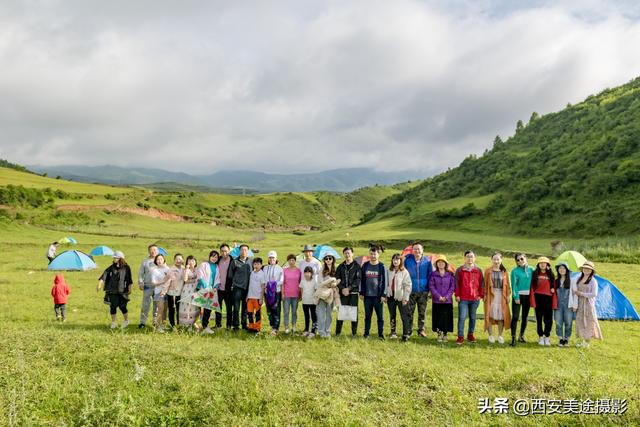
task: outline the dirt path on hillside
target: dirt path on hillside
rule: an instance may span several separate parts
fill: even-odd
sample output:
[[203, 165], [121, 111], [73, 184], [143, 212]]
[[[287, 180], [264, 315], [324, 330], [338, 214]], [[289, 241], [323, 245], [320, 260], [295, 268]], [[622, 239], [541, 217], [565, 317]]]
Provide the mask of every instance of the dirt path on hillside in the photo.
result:
[[135, 207], [116, 205], [76, 205], [70, 204], [68, 205], [62, 205], [56, 208], [62, 211], [70, 211], [74, 212], [93, 210], [102, 210], [117, 213], [126, 213], [144, 216], [158, 219], [182, 222], [186, 222], [190, 220], [190, 218], [158, 209], [154, 208], [150, 208], [146, 209]]

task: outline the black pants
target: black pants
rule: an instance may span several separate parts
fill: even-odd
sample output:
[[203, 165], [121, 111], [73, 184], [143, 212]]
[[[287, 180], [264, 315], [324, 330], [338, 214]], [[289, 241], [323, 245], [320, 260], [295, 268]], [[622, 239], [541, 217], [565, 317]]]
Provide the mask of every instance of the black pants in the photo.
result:
[[123, 314], [128, 313], [127, 307], [128, 299], [124, 296], [120, 294], [106, 294], [109, 296], [110, 308], [110, 314], [114, 316], [117, 312], [118, 307]]
[[[356, 308], [358, 305], [359, 296], [356, 292], [355, 294], [349, 294], [348, 296], [340, 295], [341, 305], [355, 306]], [[344, 321], [338, 319], [336, 322], [336, 331], [335, 333], [338, 337], [341, 333]], [[355, 336], [357, 335], [358, 320], [356, 318], [356, 322], [351, 322], [351, 327], [352, 335]]]
[[167, 301], [168, 311], [169, 323], [173, 327], [180, 322], [178, 322], [179, 312], [180, 296], [175, 296], [167, 295]]
[[525, 331], [527, 326], [529, 310], [530, 310], [530, 304], [529, 295], [520, 295], [520, 304], [516, 304], [513, 300], [512, 303], [512, 312], [511, 329], [511, 333], [512, 337], [515, 337], [517, 326], [518, 321], [520, 316], [520, 312], [522, 312], [522, 317], [520, 331], [520, 336], [524, 336]]
[[220, 307], [220, 311], [215, 313], [215, 323], [218, 328], [222, 326], [222, 308], [224, 304], [226, 311], [226, 327], [231, 329], [232, 323], [232, 293], [228, 290], [221, 290], [219, 289], [217, 290]]
[[411, 293], [409, 301], [409, 309], [411, 316], [411, 324], [413, 325], [414, 312], [417, 306], [418, 316], [418, 333], [425, 331], [425, 326], [426, 312], [428, 300], [428, 292], [418, 292], [416, 293]]
[[56, 316], [56, 318], [60, 318], [60, 316], [62, 320], [65, 320], [66, 316], [66, 304], [54, 304], [54, 308]]
[[[317, 330], [317, 321], [316, 304], [303, 304], [303, 311], [305, 322], [305, 327], [304, 332], [311, 332], [315, 334]], [[310, 319], [312, 323], [310, 324]]]
[[211, 315], [211, 310], [209, 309], [203, 309], [202, 320], [202, 324], [203, 328], [207, 328], [208, 327]]
[[248, 290], [236, 287], [232, 288], [232, 326], [237, 329], [242, 325], [242, 329], [247, 329], [247, 307], [246, 298]]
[[365, 337], [369, 336], [372, 319], [374, 309], [377, 317], [378, 335], [379, 337], [383, 337], [383, 329], [384, 325], [383, 312], [383, 306], [380, 297], [365, 297], [364, 302], [365, 309], [364, 332]]
[[550, 337], [552, 326], [553, 313], [552, 304], [552, 296], [546, 295], [536, 294], [534, 295], [536, 304], [535, 310], [538, 336]]
[[272, 330], [277, 331], [279, 330], [281, 315], [281, 307], [282, 303], [281, 292], [277, 292], [276, 295], [276, 303], [272, 306], [267, 306], [267, 309], [270, 326]]

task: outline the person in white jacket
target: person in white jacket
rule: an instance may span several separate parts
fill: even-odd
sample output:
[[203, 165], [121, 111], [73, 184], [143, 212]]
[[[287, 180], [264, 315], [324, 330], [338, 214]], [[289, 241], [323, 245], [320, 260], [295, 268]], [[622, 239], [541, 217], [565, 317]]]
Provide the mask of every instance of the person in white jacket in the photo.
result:
[[390, 339], [397, 339], [396, 328], [396, 317], [398, 311], [403, 324], [402, 333], [403, 340], [407, 341], [412, 329], [410, 313], [408, 307], [412, 286], [411, 278], [409, 273], [404, 267], [402, 255], [398, 253], [393, 255], [391, 262], [391, 267], [388, 271], [385, 293], [387, 297], [387, 304], [390, 317], [391, 332]]
[[267, 283], [266, 285], [267, 289], [271, 289], [275, 288], [275, 294], [272, 300], [269, 301], [270, 297], [265, 296], [265, 304], [267, 309], [269, 321], [272, 331], [272, 335], [277, 335], [279, 329], [281, 316], [282, 294], [282, 286], [284, 278], [284, 272], [281, 266], [278, 265], [277, 252], [272, 250], [268, 254], [268, 263], [262, 269], [265, 274]]

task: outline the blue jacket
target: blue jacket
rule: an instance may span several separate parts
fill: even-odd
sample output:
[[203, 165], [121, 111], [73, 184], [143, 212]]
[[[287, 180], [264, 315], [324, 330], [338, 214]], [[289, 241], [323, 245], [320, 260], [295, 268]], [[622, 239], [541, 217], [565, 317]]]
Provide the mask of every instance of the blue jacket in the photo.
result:
[[404, 264], [405, 267], [409, 273], [412, 281], [412, 293], [427, 292], [429, 291], [429, 281], [433, 270], [431, 261], [428, 256], [424, 255], [421, 259], [419, 265], [417, 263], [413, 254], [410, 254], [405, 257]]

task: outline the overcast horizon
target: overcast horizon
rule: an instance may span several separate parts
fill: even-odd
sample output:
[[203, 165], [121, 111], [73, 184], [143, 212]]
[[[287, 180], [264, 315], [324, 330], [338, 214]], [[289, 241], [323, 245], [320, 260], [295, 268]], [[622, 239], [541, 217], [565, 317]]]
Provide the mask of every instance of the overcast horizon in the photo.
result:
[[532, 112], [547, 114], [640, 75], [640, 4], [632, 1], [531, 1], [514, 3], [507, 1], [332, 1], [311, 4], [293, 1], [230, 2], [174, 2], [145, 0], [136, 2], [47, 1], [0, 3], [0, 157], [21, 164], [143, 167], [198, 175], [223, 170], [247, 170], [283, 174], [313, 172], [344, 168], [370, 168], [382, 171], [414, 170], [426, 177], [455, 166], [470, 154], [490, 148], [496, 135], [505, 139], [514, 133], [516, 120], [527, 122]]

